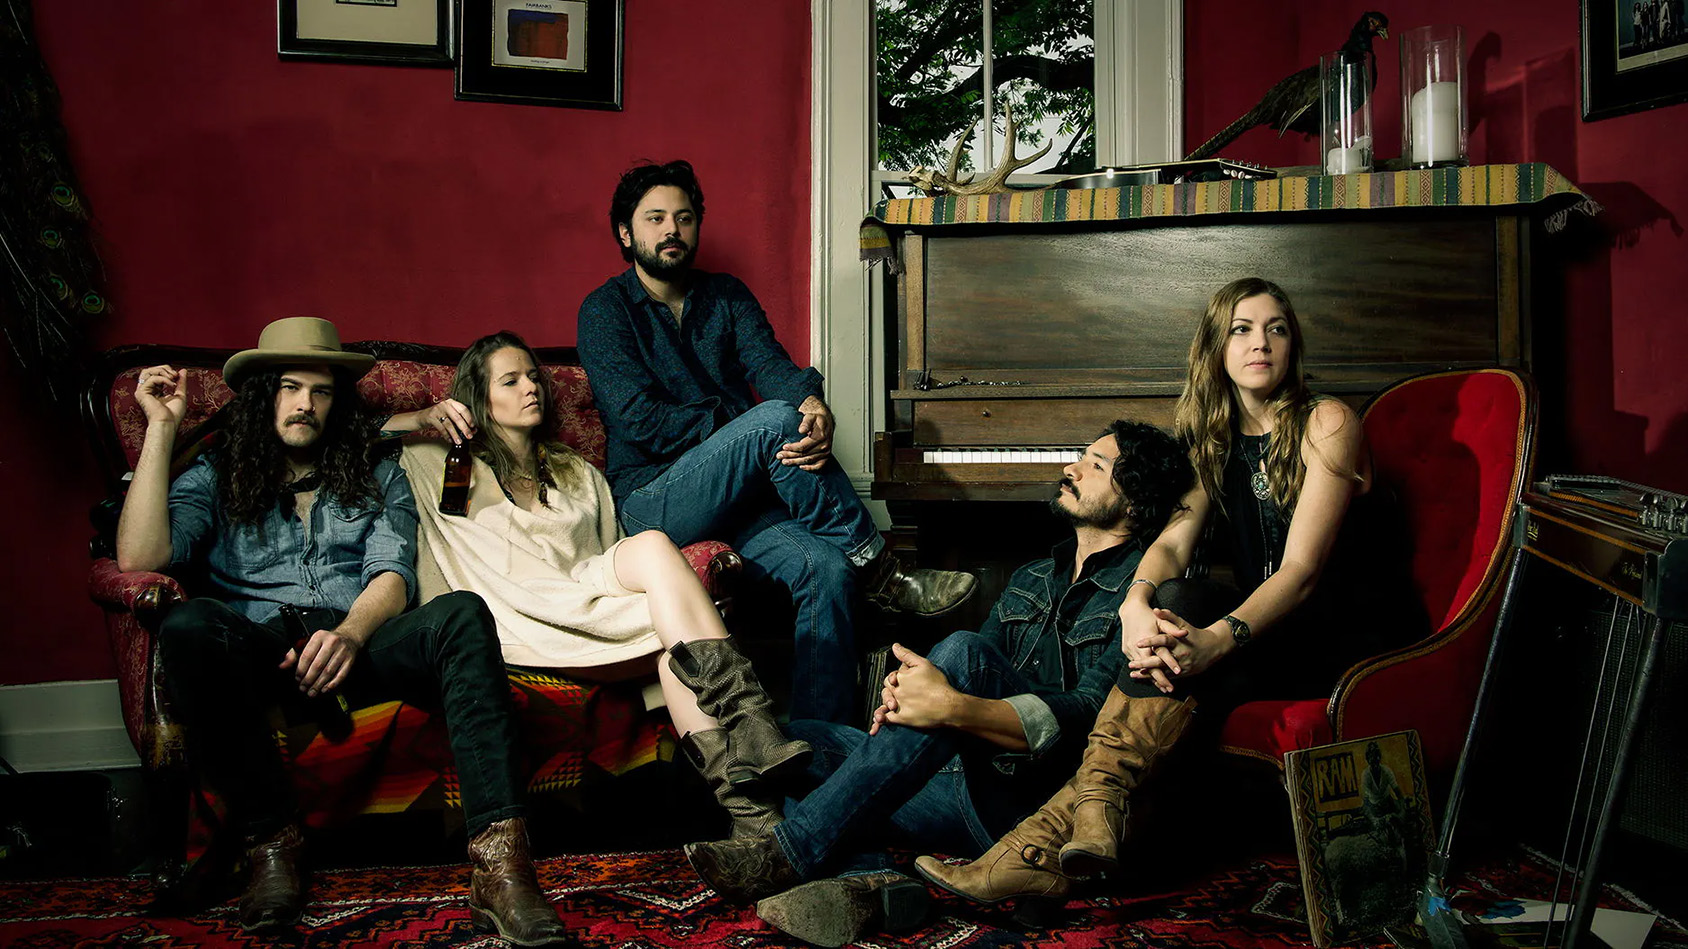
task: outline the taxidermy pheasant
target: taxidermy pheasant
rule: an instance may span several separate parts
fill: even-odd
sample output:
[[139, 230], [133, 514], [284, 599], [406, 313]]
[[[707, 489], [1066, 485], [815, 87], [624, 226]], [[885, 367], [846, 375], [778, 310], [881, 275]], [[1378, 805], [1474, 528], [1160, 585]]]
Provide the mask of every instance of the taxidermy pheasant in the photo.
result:
[[[1266, 125], [1282, 133], [1291, 130], [1316, 137], [1320, 132], [1320, 73], [1318, 65], [1314, 64], [1283, 79], [1270, 88], [1257, 105], [1187, 155], [1187, 159], [1209, 158], [1253, 127]], [[1361, 14], [1340, 51], [1345, 59], [1357, 58], [1371, 52], [1374, 37], [1387, 38], [1388, 17], [1378, 11]], [[1368, 96], [1375, 87], [1377, 81], [1376, 64], [1373, 60], [1366, 90]]]

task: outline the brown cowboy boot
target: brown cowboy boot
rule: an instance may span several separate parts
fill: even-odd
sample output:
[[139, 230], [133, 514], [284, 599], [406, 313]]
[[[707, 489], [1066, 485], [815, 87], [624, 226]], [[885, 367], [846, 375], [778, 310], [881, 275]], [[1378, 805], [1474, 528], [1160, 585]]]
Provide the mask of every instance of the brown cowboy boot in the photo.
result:
[[1077, 788], [1070, 841], [1060, 850], [1060, 864], [1073, 876], [1090, 876], [1118, 866], [1118, 844], [1126, 837], [1131, 815], [1130, 794], [1145, 780], [1155, 764], [1178, 741], [1192, 721], [1195, 699], [1176, 699], [1168, 696], [1129, 697], [1114, 687], [1095, 721], [1082, 762], [1074, 779]]
[[1070, 780], [1045, 805], [1006, 834], [981, 857], [966, 865], [950, 866], [928, 855], [916, 859], [916, 869], [930, 881], [951, 892], [977, 902], [996, 903], [1013, 898], [1058, 901], [1065, 900], [1074, 882], [1061, 868], [1056, 849], [1067, 839], [1071, 829], [1072, 806], [1076, 796], [1075, 784]]
[[724, 728], [688, 733], [681, 742], [688, 759], [710, 785], [718, 801], [732, 819], [731, 838], [757, 837], [769, 834], [782, 820], [777, 798], [761, 795], [729, 781], [727, 769], [732, 759], [729, 734]]
[[246, 931], [292, 926], [300, 919], [303, 903], [302, 865], [303, 837], [297, 823], [289, 823], [266, 839], [249, 838], [247, 842], [247, 857], [251, 870], [249, 883], [239, 902], [239, 925]]
[[787, 890], [803, 882], [785, 855], [775, 835], [771, 833], [765, 836], [686, 844], [685, 853], [692, 868], [724, 900], [737, 903], [750, 903]]
[[812, 752], [805, 741], [787, 739], [775, 721], [772, 703], [763, 689], [750, 662], [729, 639], [704, 639], [678, 643], [669, 649], [669, 666], [680, 681], [696, 695], [701, 711], [715, 718], [730, 734], [731, 759], [723, 764], [728, 781], [738, 785], [760, 779], [773, 780], [803, 771]]
[[526, 947], [552, 945], [567, 940], [567, 931], [540, 887], [530, 854], [525, 822], [522, 818], [510, 818], [492, 824], [469, 841], [468, 852], [472, 869], [469, 903], [472, 923], [480, 931], [494, 931], [513, 944]]
[[976, 588], [977, 580], [971, 573], [920, 568], [906, 568], [887, 545], [872, 561], [860, 568], [863, 579], [863, 589], [869, 601], [887, 612], [905, 612], [928, 617], [944, 614], [964, 603]]

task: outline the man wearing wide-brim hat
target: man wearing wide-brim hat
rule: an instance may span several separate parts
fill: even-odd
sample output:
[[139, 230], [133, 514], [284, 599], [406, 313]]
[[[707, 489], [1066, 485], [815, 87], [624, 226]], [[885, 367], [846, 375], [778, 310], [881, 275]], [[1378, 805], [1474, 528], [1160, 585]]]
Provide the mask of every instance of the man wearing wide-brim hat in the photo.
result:
[[274, 321], [263, 330], [257, 347], [237, 353], [226, 362], [223, 376], [234, 392], [222, 446], [204, 455], [170, 484], [170, 459], [186, 407], [186, 372], [166, 365], [142, 370], [135, 395], [147, 418], [146, 436], [119, 523], [116, 557], [123, 571], [193, 568], [207, 586], [166, 616], [158, 636], [166, 683], [185, 731], [189, 759], [230, 807], [230, 826], [243, 835], [252, 872], [239, 906], [239, 922], [247, 931], [294, 926], [305, 899], [297, 802], [268, 728], [267, 710], [279, 701], [313, 711], [329, 738], [347, 725], [345, 709], [397, 698], [443, 712], [457, 768], [470, 838], [472, 918], [520, 945], [544, 945], [565, 938], [561, 922], [540, 890], [528, 852], [512, 709], [493, 618], [475, 593], [449, 593], [407, 612], [416, 595], [416, 507], [408, 482], [395, 462], [371, 455], [371, 425], [355, 383], [374, 363], [372, 356], [344, 351], [335, 327], [324, 319], [301, 317]]

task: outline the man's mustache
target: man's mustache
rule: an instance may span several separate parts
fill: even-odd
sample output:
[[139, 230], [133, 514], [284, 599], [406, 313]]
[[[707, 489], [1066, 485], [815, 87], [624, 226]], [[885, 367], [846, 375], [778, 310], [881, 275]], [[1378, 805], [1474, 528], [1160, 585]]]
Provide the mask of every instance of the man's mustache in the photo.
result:
[[1059, 494], [1060, 488], [1064, 486], [1072, 491], [1076, 498], [1079, 497], [1079, 492], [1074, 483], [1068, 477], [1062, 477], [1057, 483], [1057, 495]]
[[670, 247], [678, 248], [683, 251], [689, 250], [689, 246], [683, 240], [676, 238], [670, 238], [658, 245], [657, 251], [660, 252]]
[[286, 424], [303, 423], [315, 428], [320, 427], [318, 422], [314, 416], [302, 413], [298, 413], [291, 416], [286, 420]]

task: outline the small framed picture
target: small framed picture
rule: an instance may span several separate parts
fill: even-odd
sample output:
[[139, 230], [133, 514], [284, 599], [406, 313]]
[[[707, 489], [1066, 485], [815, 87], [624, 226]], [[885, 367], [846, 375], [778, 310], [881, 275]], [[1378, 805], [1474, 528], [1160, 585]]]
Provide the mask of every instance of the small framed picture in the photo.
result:
[[280, 58], [388, 65], [447, 67], [452, 64], [451, 0], [278, 0], [277, 47]]
[[1581, 0], [1582, 115], [1585, 122], [1688, 101], [1688, 24], [1684, 24], [1684, 4], [1679, 0]]
[[459, 57], [456, 74], [456, 99], [494, 101], [615, 110], [621, 109], [624, 0], [459, 0], [457, 21]]

